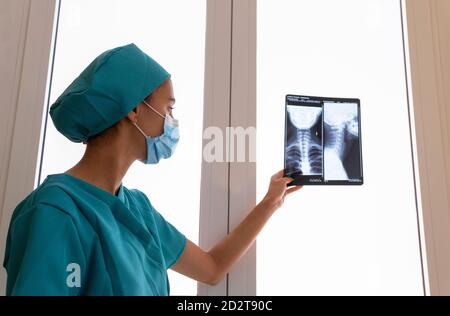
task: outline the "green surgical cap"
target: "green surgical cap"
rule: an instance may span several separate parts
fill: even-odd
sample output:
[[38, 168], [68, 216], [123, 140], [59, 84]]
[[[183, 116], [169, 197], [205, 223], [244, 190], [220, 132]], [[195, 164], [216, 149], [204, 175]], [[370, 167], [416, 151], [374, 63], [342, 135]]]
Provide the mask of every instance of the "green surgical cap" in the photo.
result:
[[106, 51], [100, 55], [75, 79], [50, 108], [50, 114], [56, 129], [73, 142], [86, 142], [90, 137], [99, 133], [112, 126], [123, 118], [167, 79], [171, 76], [163, 67], [133, 44], [129, 44]]

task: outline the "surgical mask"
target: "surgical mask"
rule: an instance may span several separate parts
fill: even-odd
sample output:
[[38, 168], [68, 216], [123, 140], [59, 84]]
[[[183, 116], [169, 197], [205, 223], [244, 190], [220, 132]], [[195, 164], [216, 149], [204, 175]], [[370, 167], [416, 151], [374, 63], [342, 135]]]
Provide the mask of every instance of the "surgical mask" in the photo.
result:
[[136, 124], [138, 123], [133, 122], [134, 126], [142, 133], [146, 140], [147, 148], [147, 156], [145, 160], [142, 160], [143, 163], [148, 164], [154, 164], [158, 163], [161, 158], [165, 159], [171, 157], [177, 145], [179, 138], [179, 131], [178, 120], [172, 118], [169, 114], [163, 115], [156, 110], [145, 101], [143, 101], [149, 108], [164, 119], [164, 130], [163, 134], [155, 137], [147, 136], [141, 128]]

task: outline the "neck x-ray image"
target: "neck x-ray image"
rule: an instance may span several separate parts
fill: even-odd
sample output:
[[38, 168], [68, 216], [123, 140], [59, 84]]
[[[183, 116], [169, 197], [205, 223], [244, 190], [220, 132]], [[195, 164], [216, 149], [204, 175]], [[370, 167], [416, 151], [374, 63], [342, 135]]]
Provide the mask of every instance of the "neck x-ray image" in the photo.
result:
[[318, 184], [363, 184], [360, 130], [360, 101], [356, 99], [340, 99], [287, 95], [286, 100], [285, 162], [285, 175], [296, 179], [291, 185]]

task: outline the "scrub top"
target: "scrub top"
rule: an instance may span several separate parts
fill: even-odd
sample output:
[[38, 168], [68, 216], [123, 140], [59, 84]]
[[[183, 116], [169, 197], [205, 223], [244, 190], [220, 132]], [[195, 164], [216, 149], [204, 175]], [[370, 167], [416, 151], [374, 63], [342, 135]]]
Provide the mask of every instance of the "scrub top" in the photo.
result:
[[7, 295], [169, 295], [170, 291], [167, 270], [178, 260], [184, 249], [187, 238], [162, 217], [154, 208], [145, 194], [138, 190], [128, 189], [121, 185], [116, 196], [82, 180], [67, 174], [49, 175], [42, 184], [17, 206], [13, 214], [8, 233], [4, 264], [8, 274], [7, 283]]

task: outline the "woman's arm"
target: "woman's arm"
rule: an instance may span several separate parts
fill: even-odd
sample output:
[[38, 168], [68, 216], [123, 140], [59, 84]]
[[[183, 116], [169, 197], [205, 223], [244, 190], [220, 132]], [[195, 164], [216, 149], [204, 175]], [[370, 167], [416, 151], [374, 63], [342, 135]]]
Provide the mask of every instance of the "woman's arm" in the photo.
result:
[[171, 268], [178, 272], [196, 280], [207, 284], [214, 285], [220, 282], [235, 262], [236, 262], [243, 256], [253, 243], [260, 232], [273, 213], [283, 204], [285, 196], [298, 190], [303, 186], [292, 187], [288, 189], [287, 184], [293, 180], [283, 176], [282, 170], [271, 177], [270, 185], [267, 193], [261, 202], [254, 207], [243, 221], [229, 234], [208, 251], [203, 250], [192, 242], [188, 240], [184, 251], [177, 263]]

